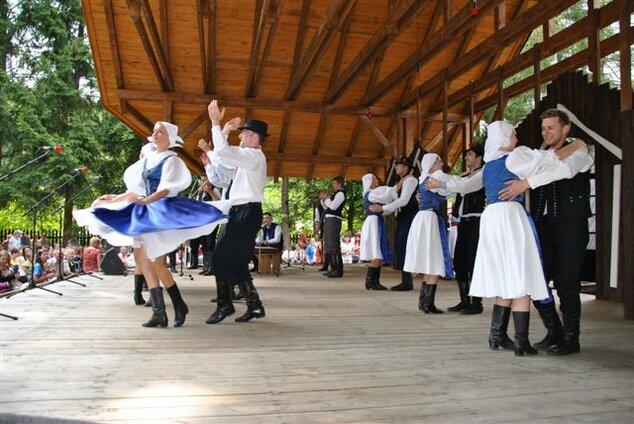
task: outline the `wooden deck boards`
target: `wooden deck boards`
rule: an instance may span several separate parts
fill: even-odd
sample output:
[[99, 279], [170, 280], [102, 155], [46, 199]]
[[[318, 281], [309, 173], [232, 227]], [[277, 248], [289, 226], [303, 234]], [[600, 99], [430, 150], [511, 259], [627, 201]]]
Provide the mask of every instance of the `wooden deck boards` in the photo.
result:
[[[556, 423], [634, 423], [634, 323], [622, 319], [622, 305], [583, 298], [582, 354], [559, 358], [542, 354], [529, 358], [515, 358], [511, 352], [490, 352], [486, 345], [491, 303], [486, 301], [484, 315], [424, 315], [416, 309], [418, 293], [370, 292], [363, 290], [364, 266], [347, 267], [345, 279], [325, 279], [313, 268], [284, 268], [280, 277], [255, 278], [267, 310], [267, 318], [246, 324], [235, 323], [232, 318], [214, 327], [203, 323], [215, 306], [209, 302], [215, 291], [210, 277], [196, 277], [196, 281], [177, 280], [191, 311], [183, 329], [148, 329], [141, 327], [151, 311], [132, 305], [132, 277], [112, 277], [98, 281], [85, 276], [86, 288], [63, 282], [52, 287], [64, 293], [62, 297], [34, 290], [0, 302], [0, 312], [20, 316], [17, 322], [0, 317], [1, 355], [0, 412], [104, 422], [289, 423], [323, 422], [463, 423]], [[455, 282], [441, 282], [436, 304], [443, 309], [456, 303]], [[536, 313], [532, 314], [531, 339], [536, 342], [545, 334]], [[383, 269], [383, 281], [386, 286], [396, 282], [397, 273]], [[174, 311], [167, 305], [171, 325]], [[245, 309], [239, 302], [237, 314]]]

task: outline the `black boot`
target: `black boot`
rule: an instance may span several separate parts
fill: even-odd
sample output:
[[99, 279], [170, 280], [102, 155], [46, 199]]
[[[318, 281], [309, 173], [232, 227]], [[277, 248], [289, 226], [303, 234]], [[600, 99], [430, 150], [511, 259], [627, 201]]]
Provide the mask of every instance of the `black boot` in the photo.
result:
[[377, 268], [369, 266], [367, 272], [365, 286], [366, 290], [387, 290], [387, 288], [380, 284], [379, 279], [380, 281], [380, 274], [381, 268], [377, 266]]
[[540, 305], [534, 304], [540, 316], [547, 331], [547, 333], [544, 339], [532, 345], [539, 350], [546, 350], [563, 341], [563, 327], [556, 309], [554, 302], [547, 305]]
[[166, 289], [167, 292], [171, 299], [173, 307], [175, 312], [174, 327], [180, 327], [184, 324], [186, 317], [189, 311], [187, 306], [182, 297], [176, 283], [174, 285]]
[[165, 310], [165, 306], [162, 289], [159, 286], [150, 290], [150, 294], [152, 301], [152, 316], [149, 321], [143, 324], [144, 327], [167, 327], [168, 323], [167, 316]]
[[[147, 300], [144, 306], [147, 307], [152, 307], [153, 305], [152, 297], [150, 296]], [[162, 291], [164, 289], [161, 287], [158, 288]]]
[[495, 350], [501, 347], [506, 350], [513, 350], [514, 346], [513, 341], [507, 336], [507, 331], [511, 313], [511, 308], [499, 305], [494, 305], [492, 313], [490, 332], [488, 341], [490, 349]]
[[246, 312], [241, 316], [235, 319], [236, 322], [247, 322], [255, 318], [257, 319], [265, 317], [265, 310], [254, 285], [251, 279], [247, 281], [239, 284], [245, 296], [247, 308]]
[[205, 252], [206, 256], [207, 254], [207, 264], [208, 262], [207, 268], [204, 274], [202, 274], [208, 276], [215, 275], [213, 267], [213, 257], [214, 253], [213, 251]]
[[343, 275], [343, 263], [342, 259], [341, 250], [337, 248], [337, 251], [331, 255], [331, 264], [332, 270], [328, 273], [327, 278], [341, 278]]
[[463, 310], [470, 305], [468, 295], [468, 287], [466, 281], [457, 281], [458, 289], [459, 289], [460, 303], [452, 307], [449, 307], [448, 310], [450, 312], [459, 312]]
[[390, 290], [395, 291], [409, 291], [413, 290], [413, 283], [412, 274], [408, 272], [402, 271], [401, 272], [401, 281], [402, 282], [397, 285], [390, 288]]
[[427, 288], [427, 283], [423, 281], [420, 292], [419, 297], [418, 309], [421, 311], [424, 311], [425, 304], [425, 300], [427, 296], [427, 291], [426, 286]]
[[[232, 299], [237, 301], [245, 299], [245, 293], [243, 287], [243, 285], [239, 284], [232, 284]], [[235, 292], [235, 287], [237, 286], [238, 288], [238, 293]]]
[[535, 355], [539, 352], [535, 348], [531, 346], [529, 340], [528, 341], [529, 330], [530, 312], [518, 312], [514, 311], [513, 316], [515, 331], [514, 351], [516, 356], [524, 356]]
[[468, 306], [459, 313], [466, 315], [479, 314], [483, 312], [482, 299], [481, 297], [472, 296]]
[[563, 337], [562, 341], [549, 349], [547, 353], [550, 355], [562, 356], [580, 352], [579, 334], [580, 332], [580, 320], [577, 318], [572, 318], [564, 314], [563, 319]]
[[322, 267], [317, 271], [322, 272], [327, 272], [329, 267], [329, 261], [330, 259], [328, 254], [324, 254], [323, 263]]
[[136, 305], [144, 305], [145, 301], [142, 296], [143, 286], [145, 279], [143, 275], [141, 274], [135, 274], [134, 277], [135, 288], [134, 291], [134, 301]]
[[217, 307], [213, 314], [206, 320], [206, 324], [215, 324], [220, 322], [235, 312], [231, 297], [232, 285], [228, 282], [217, 282]]
[[441, 314], [445, 312], [435, 307], [435, 296], [437, 285], [428, 284], [424, 286], [425, 291], [425, 295], [423, 309], [424, 314]]

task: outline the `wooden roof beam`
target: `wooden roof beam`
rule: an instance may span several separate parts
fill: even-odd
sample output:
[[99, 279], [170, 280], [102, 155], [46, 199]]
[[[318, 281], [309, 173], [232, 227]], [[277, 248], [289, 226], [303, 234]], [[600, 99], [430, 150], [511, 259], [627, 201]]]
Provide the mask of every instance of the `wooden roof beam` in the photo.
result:
[[372, 122], [368, 116], [364, 115], [360, 115], [359, 118], [363, 124], [365, 124], [368, 129], [373, 133], [378, 140], [390, 153], [393, 158], [397, 158], [397, 153], [395, 148], [391, 145], [389, 141], [381, 132], [376, 125]]
[[[524, 35], [529, 31], [537, 26], [546, 19], [559, 13], [576, 2], [572, 0], [563, 0], [556, 2], [542, 2], [516, 17], [512, 22], [493, 34], [488, 38], [453, 62], [448, 69], [448, 76], [450, 80], [462, 74], [482, 61], [498, 54], [502, 48], [510, 44], [518, 37]], [[399, 108], [404, 109], [413, 105], [418, 97], [423, 97], [431, 91], [440, 87], [443, 81], [439, 72], [432, 78], [407, 95], [401, 103]], [[453, 103], [450, 95], [449, 105]]]
[[[320, 118], [320, 119], [312, 151], [313, 156], [319, 155], [320, 147], [323, 139], [323, 135], [325, 131], [328, 118], [328, 115], [325, 113], [323, 113]], [[314, 164], [311, 164], [308, 169], [306, 180], [312, 180], [312, 176], [314, 169]]]
[[268, 162], [280, 162], [287, 163], [291, 162], [296, 163], [305, 163], [317, 165], [321, 164], [336, 165], [349, 165], [375, 167], [385, 166], [388, 161], [384, 159], [376, 158], [357, 157], [353, 158], [349, 158], [339, 155], [334, 156], [330, 155], [316, 155], [297, 153], [287, 153], [281, 154], [273, 152], [265, 152]]
[[[216, 99], [225, 107], [247, 108], [280, 111], [319, 113], [325, 112], [332, 115], [358, 115], [367, 112], [368, 107], [356, 105], [349, 106], [329, 105], [319, 102], [299, 102], [274, 99], [246, 99], [242, 97], [234, 97], [218, 95], [202, 95], [194, 93], [168, 92], [141, 90], [122, 89], [117, 91], [118, 99], [132, 101], [163, 101], [168, 100], [186, 104], [199, 105], [208, 105], [211, 100]], [[394, 108], [378, 107], [372, 107], [372, 114], [376, 116], [391, 116], [394, 112]]]
[[136, 28], [144, 48], [157, 78], [161, 86], [164, 91], [172, 91], [173, 87], [173, 81], [164, 47], [163, 47], [152, 11], [147, 0], [127, 0], [130, 17]]
[[118, 89], [124, 88], [124, 82], [121, 63], [121, 59], [117, 39], [117, 33], [112, 3], [112, 0], [104, 0], [104, 8], [108, 31], [110, 47], [111, 49], [114, 66], [116, 84]]
[[480, 13], [474, 17], [471, 13], [471, 3], [469, 3], [461, 9], [439, 30], [430, 37], [425, 43], [423, 48], [411, 55], [393, 71], [367, 96], [363, 100], [363, 105], [371, 105], [380, 99], [396, 85], [399, 84], [406, 75], [414, 70], [419, 66], [432, 58], [443, 48], [452, 42], [456, 37], [460, 37], [472, 28], [478, 25], [482, 18], [492, 11], [504, 0], [490, 0], [480, 7]]
[[289, 86], [284, 97], [288, 100], [295, 100], [299, 94], [301, 89], [314, 69], [317, 63], [325, 51], [332, 40], [336, 32], [345, 21], [354, 7], [356, 0], [337, 0], [332, 2], [327, 13], [306, 50], [297, 65], [296, 69], [291, 76]]
[[[550, 56], [568, 46], [573, 44], [586, 37], [587, 31], [583, 30], [588, 25], [592, 24], [592, 17], [585, 17], [567, 28], [552, 36], [532, 49], [517, 56], [504, 64], [505, 74], [512, 75], [532, 65], [534, 61], [535, 49], [539, 46], [540, 59]], [[599, 9], [600, 16], [599, 20], [602, 27], [610, 24], [618, 19], [618, 2], [613, 2]], [[475, 92], [479, 92], [491, 86], [497, 82], [498, 73], [495, 69], [480, 76], [477, 80], [474, 86]], [[449, 98], [449, 104], [452, 105], [470, 96], [471, 89], [468, 85], [451, 94]], [[601, 50], [602, 55], [606, 54]]]
[[324, 103], [331, 103], [336, 101], [350, 84], [360, 75], [367, 65], [383, 54], [389, 45], [431, 0], [402, 0], [392, 12], [385, 22], [359, 52], [335, 83], [329, 89], [324, 98]]
[[[251, 53], [251, 57], [245, 93], [245, 97], [257, 97], [258, 93], [260, 79], [268, 58], [279, 21], [282, 10], [283, 0], [264, 0], [261, 7], [255, 17], [254, 30]], [[261, 43], [268, 24], [268, 31], [265, 45], [260, 55]]]
[[197, 19], [199, 38], [199, 46], [202, 74], [203, 92], [206, 94], [212, 94], [216, 92], [215, 63], [216, 41], [216, 0], [197, 0]]
[[[340, 32], [340, 36], [330, 77], [328, 88], [332, 87], [335, 83], [339, 74], [343, 57], [347, 43], [348, 36], [351, 23], [351, 16], [350, 14], [344, 23], [342, 28]], [[321, 100], [325, 103], [327, 101]]]

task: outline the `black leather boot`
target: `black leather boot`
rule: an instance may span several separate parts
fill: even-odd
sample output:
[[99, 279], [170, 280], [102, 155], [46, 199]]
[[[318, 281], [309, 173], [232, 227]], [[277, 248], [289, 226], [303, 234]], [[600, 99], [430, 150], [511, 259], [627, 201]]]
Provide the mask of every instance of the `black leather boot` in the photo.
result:
[[325, 271], [322, 275], [327, 276], [329, 276], [333, 271], [334, 273], [334, 268], [336, 260], [336, 253], [334, 252], [330, 252], [325, 255], [325, 261], [327, 264]]
[[134, 291], [134, 301], [136, 305], [143, 305], [145, 304], [145, 300], [144, 300], [142, 295], [143, 287], [145, 280], [144, 276], [141, 274], [134, 274], [134, 282], [135, 286]]
[[427, 289], [426, 291], [427, 283], [423, 281], [421, 288], [419, 296], [418, 308], [420, 311], [424, 311], [425, 304], [425, 300], [427, 296]]
[[152, 316], [149, 321], [143, 324], [144, 327], [167, 327], [168, 323], [167, 316], [165, 310], [165, 306], [162, 289], [159, 286], [150, 290], [150, 294], [152, 301]]
[[323, 263], [322, 267], [317, 270], [320, 272], [328, 272], [329, 264], [329, 259], [330, 261], [329, 255], [324, 253]]
[[445, 312], [439, 309], [435, 307], [435, 295], [437, 287], [436, 283], [435, 285], [428, 284], [424, 286], [426, 292], [425, 295], [423, 311], [426, 314], [441, 314]]
[[340, 248], [336, 250], [338, 251], [332, 254], [331, 259], [332, 260], [331, 264], [332, 270], [328, 273], [327, 278], [341, 278], [343, 275], [343, 262]]
[[232, 287], [231, 283], [225, 282], [217, 282], [217, 307], [213, 314], [206, 320], [206, 324], [215, 324], [221, 322], [227, 317], [236, 312], [232, 302], [231, 295]]
[[511, 313], [511, 308], [499, 305], [494, 305], [492, 315], [490, 333], [488, 341], [490, 349], [495, 350], [502, 348], [506, 350], [514, 350], [514, 342], [507, 336], [507, 331]]
[[206, 253], [208, 259], [207, 260], [208, 264], [205, 272], [206, 273], [202, 274], [208, 276], [215, 275], [213, 267], [213, 257], [214, 253], [213, 251], [205, 252], [205, 255]]
[[413, 281], [412, 274], [408, 272], [402, 271], [401, 272], [401, 282], [397, 285], [390, 288], [390, 290], [395, 291], [409, 291], [413, 290]]
[[[153, 305], [152, 297], [150, 296], [147, 300], [144, 306], [147, 307], [152, 307]], [[162, 291], [164, 289], [161, 287], [158, 288]]]
[[521, 312], [513, 311], [513, 316], [515, 331], [514, 350], [516, 356], [526, 356], [538, 354], [538, 350], [531, 346], [528, 338], [529, 332], [530, 312]]
[[[243, 287], [243, 285], [239, 284], [232, 284], [232, 299], [237, 301], [245, 299], [245, 293]], [[235, 292], [235, 287], [237, 286], [238, 288], [238, 293]]]
[[175, 312], [174, 327], [181, 327], [184, 323], [187, 315], [189, 311], [187, 306], [182, 297], [176, 283], [174, 285], [166, 289], [167, 292], [171, 299], [173, 307]]
[[540, 316], [547, 331], [546, 337], [540, 341], [532, 345], [539, 350], [547, 350], [551, 347], [563, 341], [563, 327], [556, 309], [554, 301], [547, 305], [539, 305], [535, 303], [534, 304]]
[[481, 297], [472, 296], [468, 306], [459, 313], [466, 315], [479, 314], [483, 312], [482, 299]]
[[379, 280], [380, 278], [380, 274], [381, 268], [379, 267], [377, 268], [369, 266], [367, 272], [365, 286], [366, 290], [387, 290], [387, 288], [380, 284]]
[[245, 295], [247, 310], [243, 315], [235, 319], [236, 322], [247, 322], [253, 319], [257, 319], [265, 317], [265, 310], [258, 294], [257, 290], [253, 284], [252, 279], [239, 284]]
[[463, 310], [470, 305], [468, 295], [468, 286], [466, 281], [457, 281], [459, 291], [460, 301], [457, 305], [448, 308], [448, 312], [459, 312]]
[[550, 355], [562, 356], [580, 352], [579, 334], [580, 332], [580, 320], [577, 318], [572, 318], [564, 314], [563, 319], [563, 339], [557, 344], [549, 349], [547, 353]]

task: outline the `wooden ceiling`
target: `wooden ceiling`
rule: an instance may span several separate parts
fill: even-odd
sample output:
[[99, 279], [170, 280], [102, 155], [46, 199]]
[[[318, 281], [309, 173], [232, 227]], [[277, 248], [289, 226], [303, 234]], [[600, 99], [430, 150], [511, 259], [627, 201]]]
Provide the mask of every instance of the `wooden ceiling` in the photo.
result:
[[267, 120], [271, 136], [264, 145], [269, 175], [329, 178], [338, 175], [356, 179], [370, 169], [382, 176], [394, 154], [409, 153], [416, 144], [442, 155], [453, 165], [468, 140], [469, 115], [474, 103], [495, 95], [496, 86], [474, 92], [470, 87], [485, 76], [498, 75], [504, 64], [516, 56], [530, 32], [576, 1], [522, 0], [278, 0], [82, 0], [104, 106], [140, 136], [147, 137], [155, 121], [168, 120], [178, 125], [186, 145], [181, 155], [193, 170], [201, 170], [195, 150], [199, 138], [209, 139], [208, 101], [216, 97], [227, 109], [227, 117], [237, 116]]

